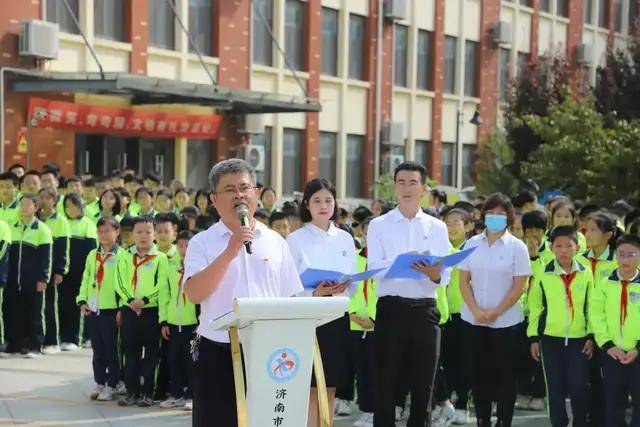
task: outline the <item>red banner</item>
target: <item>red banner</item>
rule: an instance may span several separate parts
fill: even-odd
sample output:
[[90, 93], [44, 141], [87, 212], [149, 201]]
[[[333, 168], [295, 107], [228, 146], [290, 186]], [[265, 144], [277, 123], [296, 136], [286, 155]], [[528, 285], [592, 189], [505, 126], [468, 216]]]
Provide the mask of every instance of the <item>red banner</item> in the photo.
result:
[[192, 115], [181, 113], [172, 113], [97, 106], [31, 97], [29, 105], [29, 117], [34, 118], [34, 126], [48, 126], [89, 133], [98, 133], [167, 138], [168, 137], [182, 137], [196, 139], [211, 139], [217, 136], [222, 119], [221, 115]]

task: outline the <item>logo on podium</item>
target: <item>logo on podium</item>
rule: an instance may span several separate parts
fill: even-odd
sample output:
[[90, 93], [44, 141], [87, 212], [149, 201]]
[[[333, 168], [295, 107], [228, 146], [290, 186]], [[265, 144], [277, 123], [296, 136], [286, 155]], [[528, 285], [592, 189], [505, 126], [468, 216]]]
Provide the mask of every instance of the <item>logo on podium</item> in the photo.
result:
[[295, 351], [289, 348], [281, 348], [273, 352], [267, 360], [267, 372], [272, 380], [279, 383], [287, 382], [293, 379], [299, 371], [300, 361], [299, 357]]

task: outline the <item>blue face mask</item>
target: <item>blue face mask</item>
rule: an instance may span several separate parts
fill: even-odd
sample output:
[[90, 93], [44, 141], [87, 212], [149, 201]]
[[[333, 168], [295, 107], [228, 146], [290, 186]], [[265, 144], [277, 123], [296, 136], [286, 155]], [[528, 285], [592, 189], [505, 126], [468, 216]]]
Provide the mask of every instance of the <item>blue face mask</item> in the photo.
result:
[[507, 226], [507, 215], [499, 215], [489, 214], [485, 216], [485, 223], [487, 230], [493, 233], [497, 233], [503, 231]]

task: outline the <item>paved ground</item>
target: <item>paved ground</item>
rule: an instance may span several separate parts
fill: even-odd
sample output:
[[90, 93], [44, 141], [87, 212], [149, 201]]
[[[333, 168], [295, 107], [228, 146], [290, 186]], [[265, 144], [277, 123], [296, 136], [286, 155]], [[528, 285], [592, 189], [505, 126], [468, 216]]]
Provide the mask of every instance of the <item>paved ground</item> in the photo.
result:
[[[20, 358], [0, 359], [0, 425], [59, 426], [130, 426], [135, 423], [136, 427], [157, 426], [190, 426], [190, 413], [179, 410], [163, 410], [156, 408], [147, 409], [118, 407], [115, 403], [97, 403], [89, 400], [87, 394], [93, 387], [91, 371], [91, 351], [83, 350], [75, 353], [65, 353], [53, 356], [43, 356], [32, 361]], [[518, 415], [514, 425], [525, 427], [541, 427], [549, 425], [545, 414], [537, 413], [523, 413]], [[336, 426], [351, 426], [356, 417], [337, 419]]]

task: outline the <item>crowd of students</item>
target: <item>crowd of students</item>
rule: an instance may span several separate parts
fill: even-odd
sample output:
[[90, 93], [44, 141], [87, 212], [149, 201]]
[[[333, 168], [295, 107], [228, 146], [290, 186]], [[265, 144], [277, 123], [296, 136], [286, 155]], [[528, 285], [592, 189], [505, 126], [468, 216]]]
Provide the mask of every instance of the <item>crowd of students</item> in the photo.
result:
[[[488, 426], [494, 402], [501, 425], [510, 425], [514, 408], [549, 411], [552, 426], [568, 426], [565, 399], [571, 398], [573, 426], [621, 426], [630, 398], [634, 409], [631, 426], [640, 425], [640, 272], [640, 211], [621, 200], [609, 209], [556, 196], [539, 205], [535, 193], [525, 192], [510, 199], [501, 195], [448, 205], [445, 194], [433, 189], [424, 212], [446, 223], [451, 253], [475, 246], [474, 256], [452, 270], [448, 285], [437, 288], [442, 342], [430, 417], [436, 426], [468, 423], [470, 405], [474, 404], [479, 426]], [[41, 171], [25, 171], [19, 164], [0, 176], [0, 285], [3, 289], [1, 349], [3, 356], [16, 354], [31, 358], [92, 346], [95, 387], [89, 398], [102, 401], [118, 399], [120, 406], [192, 407], [190, 343], [198, 323], [199, 308], [186, 298], [182, 281], [184, 258], [190, 238], [219, 220], [207, 190], [192, 191], [176, 180], [166, 187], [152, 172], [139, 179], [133, 171], [117, 171], [109, 177], [60, 177], [56, 165], [48, 165]], [[393, 210], [394, 205], [380, 199], [351, 211], [337, 208], [333, 184], [317, 178], [308, 183], [301, 200], [279, 204], [274, 189], [262, 188], [256, 218], [286, 238], [298, 269], [342, 266], [348, 272], [367, 269], [367, 232], [370, 221]], [[351, 296], [348, 315], [317, 330], [336, 414], [349, 415], [354, 400], [362, 414], [354, 426], [372, 426], [374, 408], [379, 392], [375, 362], [376, 280], [359, 283]], [[402, 419], [409, 391], [409, 378], [397, 380], [398, 390], [386, 390], [396, 397], [396, 419]], [[347, 285], [330, 283], [313, 290], [315, 296], [341, 294]], [[511, 305], [499, 311], [497, 306], [513, 297]]]

